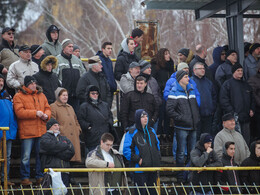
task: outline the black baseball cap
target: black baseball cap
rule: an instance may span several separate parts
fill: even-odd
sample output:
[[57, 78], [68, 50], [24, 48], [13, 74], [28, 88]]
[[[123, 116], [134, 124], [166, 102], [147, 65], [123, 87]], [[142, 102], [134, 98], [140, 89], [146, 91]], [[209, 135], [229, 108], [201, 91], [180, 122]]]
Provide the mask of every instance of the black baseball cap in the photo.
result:
[[19, 52], [22, 51], [31, 50], [31, 48], [27, 45], [23, 45], [19, 48]]
[[2, 30], [2, 34], [4, 34], [6, 32], [10, 31], [10, 30], [14, 32], [15, 32], [15, 29], [11, 27], [6, 27]]

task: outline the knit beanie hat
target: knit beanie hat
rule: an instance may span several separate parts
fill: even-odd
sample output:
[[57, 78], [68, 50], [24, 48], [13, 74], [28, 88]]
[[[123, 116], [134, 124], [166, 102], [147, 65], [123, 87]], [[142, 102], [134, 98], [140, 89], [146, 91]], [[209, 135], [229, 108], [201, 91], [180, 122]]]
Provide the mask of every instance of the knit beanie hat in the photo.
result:
[[77, 50], [75, 49], [80, 49], [78, 45], [74, 44], [73, 47], [73, 51]]
[[41, 45], [32, 45], [31, 48], [31, 52], [32, 56], [33, 56], [38, 53], [39, 50], [43, 48], [42, 47]]
[[189, 53], [189, 49], [185, 48], [183, 48], [179, 50], [178, 53], [180, 53], [187, 57], [188, 57]]
[[252, 44], [248, 42], [244, 42], [244, 53], [248, 52], [250, 48], [250, 47]]
[[58, 121], [53, 118], [52, 118], [46, 123], [46, 127], [48, 131], [54, 124], [59, 124]]
[[30, 75], [26, 76], [25, 76], [24, 80], [24, 84], [27, 88], [31, 83], [35, 82], [36, 84], [36, 79], [32, 76], [28, 76]]
[[137, 62], [133, 62], [129, 65], [129, 69], [132, 68], [136, 67], [140, 67], [141, 65]]
[[258, 43], [253, 43], [249, 48], [249, 53], [252, 54], [256, 48], [257, 49], [259, 46], [260, 48], [260, 44]]
[[183, 70], [179, 70], [176, 75], [176, 78], [178, 82], [184, 77], [182, 76], [184, 76], [189, 74], [187, 72]]
[[236, 52], [238, 51], [232, 50], [228, 50], [226, 53], [226, 58], [233, 53], [239, 54]]
[[206, 135], [203, 141], [203, 144], [210, 142], [214, 141], [213, 140], [213, 137], [210, 135]]
[[238, 63], [235, 63], [232, 67], [232, 75], [237, 69], [242, 68], [243, 69], [242, 65]]
[[178, 64], [177, 67], [177, 71], [182, 70], [185, 68], [189, 68], [188, 64], [184, 62], [182, 62]]
[[139, 62], [141, 70], [140, 71], [142, 72], [146, 70], [146, 69], [151, 67], [151, 65], [148, 61], [144, 60], [140, 60]]
[[74, 43], [69, 39], [64, 39], [61, 44], [62, 45], [62, 49], [64, 49], [67, 45], [72, 44]]

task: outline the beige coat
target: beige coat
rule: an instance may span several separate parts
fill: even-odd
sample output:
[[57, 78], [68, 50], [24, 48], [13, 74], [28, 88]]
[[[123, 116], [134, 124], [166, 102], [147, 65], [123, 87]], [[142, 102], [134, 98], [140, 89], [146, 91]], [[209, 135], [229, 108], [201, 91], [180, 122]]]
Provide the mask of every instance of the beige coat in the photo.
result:
[[60, 102], [56, 100], [53, 104], [50, 105], [51, 109], [51, 117], [55, 119], [59, 122], [60, 126], [60, 131], [62, 136], [66, 136], [72, 143], [74, 147], [75, 151], [75, 154], [71, 160], [72, 161], [81, 162], [80, 140], [79, 137], [81, 130], [80, 126], [73, 108], [68, 104], [63, 104]]

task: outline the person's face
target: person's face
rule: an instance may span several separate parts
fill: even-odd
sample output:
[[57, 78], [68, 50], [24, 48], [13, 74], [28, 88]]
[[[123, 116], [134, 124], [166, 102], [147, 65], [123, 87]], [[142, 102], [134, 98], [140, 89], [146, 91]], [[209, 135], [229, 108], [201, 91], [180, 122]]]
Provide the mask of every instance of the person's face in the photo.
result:
[[4, 85], [4, 79], [0, 78], [0, 91], [3, 89]]
[[90, 97], [91, 98], [95, 100], [97, 100], [99, 96], [99, 93], [96, 91], [91, 91], [89, 95]]
[[260, 144], [256, 144], [255, 151], [256, 157], [260, 157]]
[[221, 53], [221, 61], [225, 61], [226, 55], [225, 51], [223, 50]]
[[235, 129], [235, 119], [229, 119], [231, 120], [223, 121], [223, 125], [226, 129], [233, 130]]
[[187, 57], [181, 53], [178, 53], [177, 56], [180, 62], [186, 62]]
[[68, 95], [67, 91], [66, 91], [62, 92], [62, 93], [59, 97], [60, 101], [65, 104], [66, 102], [67, 104], [68, 99]]
[[181, 84], [185, 86], [187, 86], [189, 82], [189, 78], [188, 75], [184, 75], [183, 78], [178, 82]]
[[52, 64], [50, 63], [46, 65], [46, 70], [47, 72], [51, 72], [52, 70]]
[[63, 52], [67, 55], [71, 55], [73, 52], [73, 44], [68, 44], [63, 50]]
[[244, 69], [240, 68], [238, 69], [233, 73], [233, 77], [236, 79], [241, 79], [243, 76], [243, 70]]
[[235, 53], [232, 53], [226, 58], [233, 64], [237, 62], [237, 54]]
[[139, 36], [141, 37], [136, 36], [138, 37], [135, 37], [135, 41], [139, 44], [143, 41], [143, 35]]
[[101, 145], [100, 146], [104, 151], [109, 152], [110, 150], [113, 146], [113, 141], [107, 140], [104, 142], [101, 140]]
[[10, 31], [4, 33], [2, 36], [2, 38], [8, 42], [10, 42], [14, 41], [14, 36], [15, 34], [12, 30], [8, 30]]
[[42, 49], [41, 49], [34, 55], [35, 58], [39, 58], [46, 52]]
[[129, 40], [128, 45], [128, 46], [130, 52], [134, 52], [135, 46], [134, 40]]
[[29, 84], [27, 88], [31, 90], [32, 91], [36, 91], [36, 82], [31, 82], [33, 83]]
[[30, 50], [26, 50], [24, 51], [20, 51], [19, 53], [20, 57], [24, 60], [30, 60], [31, 58], [31, 51]]
[[188, 73], [189, 75], [189, 68], [183, 68], [182, 70]]
[[204, 143], [204, 147], [206, 150], [212, 146], [212, 142], [206, 142], [208, 143]]
[[77, 49], [73, 51], [73, 55], [77, 56], [79, 59], [80, 55], [80, 51], [81, 50]]
[[141, 118], [141, 123], [142, 127], [145, 127], [147, 125], [148, 119], [147, 115], [143, 115]]
[[52, 125], [50, 129], [48, 130], [52, 130], [54, 133], [58, 133], [59, 132], [59, 128], [60, 128], [59, 124], [55, 123], [57, 124]]
[[170, 61], [170, 55], [169, 51], [165, 51], [164, 56], [165, 61]]
[[105, 49], [102, 49], [103, 54], [107, 57], [111, 56], [112, 52], [112, 45], [106, 45]]
[[92, 71], [95, 72], [101, 72], [102, 71], [102, 67], [103, 67], [101, 63], [102, 62], [100, 62], [99, 61], [97, 65], [93, 65], [92, 67]]
[[140, 67], [138, 66], [139, 67], [130, 68], [129, 71], [132, 77], [134, 78], [140, 74]]
[[252, 55], [259, 58], [260, 56], [260, 47], [256, 48], [253, 52]]
[[147, 68], [143, 71], [144, 74], [151, 75], [151, 67]]
[[226, 151], [228, 155], [228, 156], [233, 157], [234, 157], [235, 153], [235, 145], [231, 144]]
[[194, 74], [200, 78], [204, 76], [205, 74], [205, 67], [202, 65], [196, 65], [196, 66], [194, 70]]
[[53, 42], [57, 40], [58, 38], [58, 34], [59, 36], [58, 31], [54, 31], [50, 33], [51, 37], [51, 38], [53, 41]]
[[147, 84], [144, 80], [140, 81], [136, 81], [136, 87], [137, 91], [142, 92], [143, 92]]

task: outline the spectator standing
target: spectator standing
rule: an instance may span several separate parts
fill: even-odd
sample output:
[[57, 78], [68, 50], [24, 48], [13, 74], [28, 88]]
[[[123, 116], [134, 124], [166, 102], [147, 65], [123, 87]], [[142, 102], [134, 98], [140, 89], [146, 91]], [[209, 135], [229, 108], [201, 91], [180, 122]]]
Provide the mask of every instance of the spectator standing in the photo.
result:
[[22, 185], [30, 185], [33, 183], [29, 180], [30, 176], [30, 155], [33, 148], [35, 152], [36, 180], [36, 184], [40, 184], [42, 180], [43, 174], [41, 171], [41, 167], [39, 154], [40, 146], [40, 137], [46, 133], [46, 121], [50, 118], [51, 114], [51, 110], [46, 97], [42, 92], [41, 88], [37, 87], [35, 78], [31, 76], [25, 76], [24, 81], [24, 85], [20, 88], [19, 92], [15, 95], [13, 100], [14, 104], [14, 110], [17, 118], [18, 124], [18, 130], [19, 136], [21, 140], [21, 163], [20, 172], [22, 181], [21, 182]]
[[42, 46], [38, 45], [32, 45], [30, 49], [31, 50], [32, 60], [34, 62], [37, 64], [38, 64], [39, 68], [40, 71], [40, 65], [42, 61], [46, 56], [44, 53], [45, 52], [42, 48]]
[[79, 58], [80, 61], [83, 67], [87, 70], [85, 65], [82, 61], [80, 55], [80, 49], [78, 45], [74, 44], [73, 47], [73, 55], [74, 55]]
[[[194, 89], [189, 83], [188, 73], [182, 70], [177, 72], [176, 77], [177, 81], [173, 84], [175, 84], [171, 90], [169, 94], [166, 107], [169, 117], [173, 118], [174, 122], [174, 129], [176, 133], [177, 143], [176, 165], [179, 167], [185, 167], [185, 162], [184, 158], [185, 156], [185, 148], [187, 147], [188, 151], [187, 152], [189, 157], [190, 151], [194, 148], [196, 141], [196, 133], [197, 127], [199, 120], [199, 110], [196, 99]], [[179, 172], [177, 177], [178, 181], [183, 182], [184, 180], [183, 172]]]
[[254, 43], [250, 46], [249, 51], [249, 53], [247, 57], [246, 59], [245, 57], [243, 69], [244, 69], [244, 76], [245, 80], [247, 80], [251, 77], [255, 75], [258, 71], [258, 64], [260, 57], [260, 44], [258, 43]]
[[58, 29], [58, 27], [52, 24], [53, 25], [50, 25], [46, 32], [46, 35], [47, 39], [42, 45], [43, 50], [45, 51], [45, 55], [50, 55], [57, 56], [61, 53], [62, 49], [62, 46], [60, 42], [59, 41], [59, 33], [60, 29]]
[[91, 85], [93, 85], [99, 88], [99, 95], [102, 101], [107, 102], [109, 106], [111, 109], [112, 103], [112, 96], [109, 85], [106, 78], [102, 72], [102, 65], [99, 56], [94, 56], [90, 58], [89, 59], [89, 70], [87, 73], [83, 74], [81, 78], [79, 80], [76, 91], [78, 99], [80, 100], [80, 104], [84, 103], [87, 97], [86, 96], [87, 87]]
[[229, 113], [223, 115], [222, 119], [224, 128], [215, 136], [214, 143], [214, 150], [217, 154], [220, 160], [222, 158], [223, 150], [223, 144], [224, 146], [226, 142], [230, 141], [235, 143], [236, 145], [236, 153], [234, 157], [235, 162], [239, 165], [243, 162], [243, 160], [249, 157], [250, 153], [249, 149], [245, 140], [241, 134], [239, 132], [235, 131], [235, 119], [233, 114]]
[[[160, 150], [159, 141], [154, 130], [148, 126], [148, 120], [149, 116], [147, 112], [143, 109], [138, 109], [135, 113], [135, 128], [127, 132], [125, 138], [124, 144], [123, 153], [126, 158], [133, 166], [138, 167], [160, 167]], [[144, 186], [145, 184], [150, 187], [155, 185], [157, 176], [156, 172], [141, 172], [139, 171], [134, 173], [134, 181], [137, 186]], [[149, 188], [149, 194], [153, 195], [157, 194], [155, 188]], [[147, 193], [145, 188], [139, 188], [140, 194], [145, 195]], [[136, 188], [135, 190], [135, 194], [139, 194]]]
[[217, 100], [217, 95], [213, 84], [210, 80], [205, 77], [205, 71], [204, 64], [200, 62], [197, 62], [193, 67], [194, 75], [190, 78], [192, 79], [196, 82], [196, 86], [200, 94], [200, 99], [201, 103], [199, 109], [200, 115], [201, 117], [197, 131], [197, 138], [199, 138], [201, 133], [208, 133], [213, 136], [212, 125], [213, 119], [216, 108]]
[[177, 54], [178, 60], [178, 64], [181, 64], [179, 63], [184, 62], [188, 64], [191, 62], [194, 56], [192, 50], [187, 48], [183, 48], [179, 50]]
[[109, 107], [107, 103], [101, 100], [99, 89], [99, 88], [93, 85], [89, 85], [87, 88], [86, 93], [86, 100], [85, 102], [81, 104], [78, 118], [83, 132], [86, 149], [85, 153], [87, 154], [89, 151], [93, 150], [99, 145], [101, 136], [105, 133], [112, 132], [113, 128], [113, 117]]
[[224, 49], [224, 47], [219, 46], [215, 48], [214, 49], [212, 55], [214, 63], [213, 61], [213, 65], [212, 63], [209, 67], [209, 68], [211, 71], [214, 79], [215, 77], [215, 75], [216, 71], [220, 64], [224, 63], [225, 61], [226, 53]]
[[232, 66], [232, 71], [233, 77], [225, 82], [222, 86], [221, 88], [220, 95], [220, 105], [224, 113], [234, 113], [238, 116], [238, 120], [240, 125], [241, 133], [243, 136], [247, 144], [249, 145], [250, 141], [250, 118], [253, 117], [255, 108], [252, 90], [248, 83], [242, 80], [243, 74], [243, 69], [241, 65], [237, 63], [238, 64], [236, 64]]
[[[59, 126], [59, 122], [52, 118], [46, 123], [47, 131], [40, 139], [40, 147], [41, 165], [42, 171], [46, 168], [70, 168], [70, 164], [69, 162], [70, 160], [74, 155], [75, 154], [73, 145], [69, 139], [67, 137], [60, 135]], [[69, 188], [69, 184], [70, 178], [69, 173], [65, 172], [61, 173], [62, 180], [65, 186]]]
[[20, 59], [10, 65], [9, 70], [7, 75], [7, 79], [6, 81], [8, 86], [14, 89], [18, 89], [20, 86], [24, 84], [24, 80], [25, 76], [31, 76], [39, 71], [38, 65], [31, 60], [31, 51], [29, 46], [28, 45], [24, 45], [20, 47], [19, 51]]
[[[14, 183], [10, 181], [9, 174], [10, 166], [11, 154], [12, 144], [12, 140], [16, 140], [17, 128], [17, 123], [13, 108], [13, 102], [12, 98], [5, 89], [5, 81], [4, 77], [1, 73], [0, 76], [0, 106], [1, 110], [0, 115], [1, 120], [0, 121], [0, 127], [9, 127], [9, 129], [6, 133], [6, 137], [7, 165], [7, 174], [8, 180], [7, 184], [10, 185], [14, 185]], [[1, 178], [2, 184], [4, 181], [4, 165], [2, 162], [2, 169]], [[0, 131], [0, 139], [1, 139], [3, 135], [3, 131]]]
[[39, 72], [32, 76], [37, 80], [37, 84], [41, 86], [43, 88], [43, 92], [45, 95], [47, 99], [49, 104], [50, 104], [54, 103], [56, 99], [55, 94], [55, 90], [59, 87], [61, 86], [57, 76], [56, 74], [51, 71], [56, 68], [57, 68], [58, 64], [58, 61], [56, 57], [52, 56], [47, 56], [41, 63], [40, 70]]
[[[112, 134], [108, 133], [104, 133], [101, 137], [100, 144], [93, 150], [89, 153], [86, 159], [86, 167], [91, 168], [124, 168], [125, 166], [122, 157], [117, 150], [113, 149], [114, 138]], [[119, 195], [119, 191], [116, 186], [123, 186], [127, 185], [127, 179], [126, 172], [100, 172], [89, 172], [89, 185], [93, 187], [99, 187], [99, 189], [94, 189], [90, 194], [94, 193], [96, 195], [106, 194]], [[109, 190], [104, 188], [109, 186]]]

